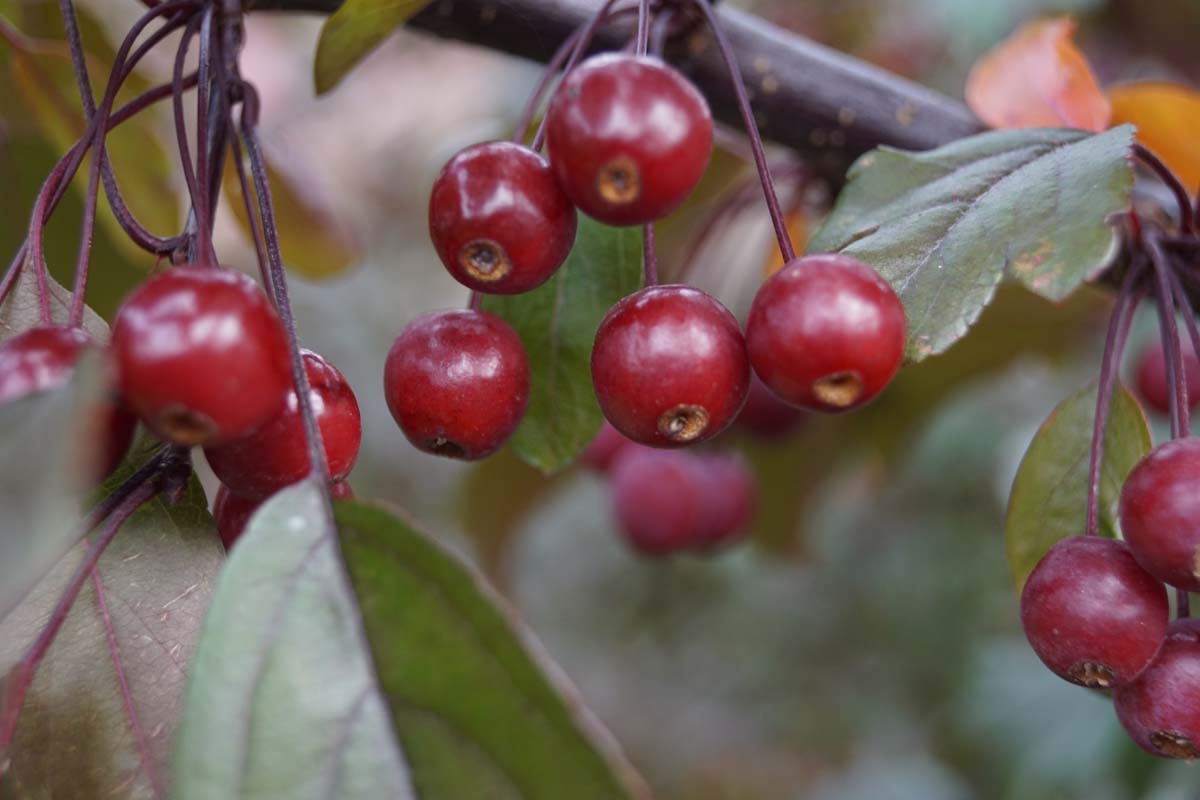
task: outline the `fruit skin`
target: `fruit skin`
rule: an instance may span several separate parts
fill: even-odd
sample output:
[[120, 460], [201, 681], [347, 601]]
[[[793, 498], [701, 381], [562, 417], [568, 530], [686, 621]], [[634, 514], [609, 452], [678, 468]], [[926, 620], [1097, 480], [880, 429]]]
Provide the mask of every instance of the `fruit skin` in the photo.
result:
[[712, 147], [713, 123], [706, 100], [689, 81], [658, 58], [611, 53], [591, 57], [567, 74], [548, 107], [546, 122], [546, 144], [550, 162], [563, 189], [578, 208], [595, 219], [613, 225], [643, 224], [662, 218], [679, 206], [698, 183], [707, 166]]
[[579, 460], [581, 465], [600, 473], [607, 473], [616, 459], [625, 448], [637, 445], [624, 436], [609, 423], [605, 421], [597, 434], [581, 454]]
[[[246, 437], [205, 448], [205, 455], [215, 474], [232, 491], [245, 497], [263, 498], [302, 479], [311, 472], [303, 421], [296, 392], [292, 388], [280, 413]], [[342, 374], [321, 356], [309, 350], [302, 350], [302, 357], [310, 387], [310, 402], [321, 434], [331, 480], [337, 482], [348, 476], [356, 461], [361, 441], [361, 416], [355, 395]]]
[[497, 451], [516, 430], [529, 400], [530, 376], [528, 361], [519, 337], [503, 319], [490, 313], [472, 310], [451, 310], [422, 315], [409, 324], [395, 340], [386, 360], [384, 375], [385, 396], [393, 417], [412, 444], [425, 452], [467, 460], [481, 459]]
[[1180, 619], [1171, 625], [1159, 654], [1134, 682], [1115, 691], [1114, 704], [1120, 722], [1131, 737], [1143, 750], [1160, 757], [1190, 759], [1200, 758], [1200, 619]]
[[[221, 540], [228, 551], [241, 536], [250, 517], [269, 497], [250, 498], [232, 492], [228, 486], [221, 484], [218, 489], [212, 511]], [[347, 482], [341, 481], [329, 486], [331, 499], [354, 499], [353, 491]]]
[[752, 373], [751, 383], [746, 402], [736, 421], [737, 426], [758, 437], [769, 440], [783, 437], [795, 431], [804, 422], [804, 413], [799, 409], [790, 405], [775, 395], [757, 375]]
[[618, 431], [636, 442], [658, 447], [678, 447], [702, 442], [720, 433], [734, 420], [746, 400], [750, 381], [749, 363], [741, 330], [731, 313], [714, 298], [695, 288], [679, 285], [647, 287], [619, 301], [606, 315], [598, 329], [590, 361], [596, 397], [606, 418]]
[[794, 259], [761, 286], [753, 302], [747, 325], [747, 346], [755, 372], [779, 398], [794, 405], [818, 411], [840, 412], [861, 406], [875, 397], [894, 378], [904, 354], [906, 321], [903, 305], [889, 284], [865, 264], [846, 255], [822, 254]]
[[182, 265], [157, 274], [133, 292], [117, 312], [111, 345], [118, 365], [121, 392], [128, 406], [160, 437], [184, 446], [225, 442], [246, 436], [280, 411], [291, 385], [288, 347], [285, 332], [267, 298], [249, 277], [228, 269]]
[[1169, 624], [1169, 608], [1166, 588], [1138, 565], [1125, 542], [1096, 536], [1077, 536], [1058, 541], [1037, 564], [1026, 583], [1021, 596], [1021, 621], [1031, 646], [1046, 666], [1067, 681], [1089, 687], [1109, 688], [1130, 682], [1149, 664], [1158, 651]]
[[1193, 436], [1167, 442], [1155, 448], [1130, 472], [1122, 489], [1119, 508], [1122, 532], [1134, 556], [1147, 572], [1168, 584], [1191, 591], [1200, 591], [1200, 446], [1200, 437]]
[[755, 497], [753, 479], [738, 458], [724, 455], [703, 455], [682, 451], [665, 451], [633, 444], [623, 449], [613, 463], [610, 473], [610, 499], [614, 518], [630, 544], [646, 556], [663, 556], [689, 549], [708, 551], [733, 541], [744, 529], [753, 513]]
[[[107, 359], [109, 355], [107, 350], [96, 345], [84, 330], [61, 326], [41, 326], [26, 331], [0, 344], [0, 404], [11, 402], [33, 393], [60, 388], [70, 380], [79, 358], [89, 348], [99, 351]], [[101, 402], [96, 410], [98, 428], [103, 438], [96, 478], [103, 478], [115, 468], [127, 452], [133, 436], [136, 420], [115, 397]]]
[[[1144, 404], [1162, 414], [1170, 414], [1170, 392], [1167, 384], [1165, 351], [1160, 341], [1155, 341], [1147, 346], [1139, 355], [1136, 362], [1135, 376], [1138, 393]], [[1193, 350], [1189, 340], [1185, 339], [1181, 341], [1189, 408], [1195, 408], [1200, 401], [1200, 360]]]
[[577, 216], [574, 206], [560, 187], [546, 159], [528, 148], [511, 142], [488, 142], [467, 148], [448, 161], [433, 185], [429, 207], [430, 236], [443, 263], [454, 278], [469, 288], [491, 294], [514, 294], [528, 291], [546, 282], [566, 259], [576, 236]]

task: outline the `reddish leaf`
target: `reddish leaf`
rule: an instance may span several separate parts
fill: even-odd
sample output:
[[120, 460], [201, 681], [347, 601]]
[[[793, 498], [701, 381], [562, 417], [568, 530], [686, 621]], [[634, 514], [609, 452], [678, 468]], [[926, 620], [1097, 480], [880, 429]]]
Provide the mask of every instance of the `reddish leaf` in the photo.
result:
[[1070, 127], [1099, 132], [1109, 126], [1110, 112], [1109, 102], [1100, 88], [1085, 58], [1073, 43], [1076, 23], [1069, 16], [1039, 20], [1026, 24], [977, 62], [968, 78], [965, 92], [968, 105], [985, 123], [995, 128], [1048, 127]]
[[1108, 92], [1114, 124], [1129, 122], [1136, 126], [1138, 139], [1165, 161], [1190, 190], [1200, 187], [1200, 142], [1194, 134], [1200, 125], [1200, 93], [1183, 85], [1166, 82], [1145, 82], [1113, 87]]

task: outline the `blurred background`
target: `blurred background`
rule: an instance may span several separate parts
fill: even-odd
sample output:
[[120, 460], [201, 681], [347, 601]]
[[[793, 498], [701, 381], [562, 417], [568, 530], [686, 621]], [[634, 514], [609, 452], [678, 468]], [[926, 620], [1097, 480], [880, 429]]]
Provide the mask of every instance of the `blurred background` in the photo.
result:
[[[282, 230], [303, 341], [339, 367], [355, 387], [364, 417], [363, 451], [351, 482], [357, 495], [402, 505], [482, 569], [510, 600], [654, 787], [657, 797], [681, 800], [1059, 798], [1182, 800], [1200, 795], [1200, 768], [1156, 762], [1124, 738], [1106, 697], [1068, 686], [1043, 669], [1024, 641], [1003, 548], [1003, 518], [1012, 476], [1032, 433], [1059, 400], [1095, 374], [1109, 297], [1087, 289], [1059, 308], [1008, 286], [971, 334], [947, 354], [906, 370], [878, 402], [851, 417], [804, 419], [792, 432], [764, 437], [733, 429], [710, 447], [744, 454], [759, 481], [759, 507], [749, 540], [712, 557], [646, 561], [629, 550], [611, 520], [605, 480], [578, 467], [546, 479], [507, 452], [475, 465], [421, 455], [401, 436], [382, 400], [382, 364], [393, 337], [419, 312], [466, 304], [466, 291], [445, 274], [428, 240], [425, 211], [429, 187], [444, 161], [468, 143], [508, 136], [540, 68], [477, 48], [398, 33], [327, 97], [315, 98], [310, 76], [320, 18], [261, 14], [250, 20], [243, 70], [264, 94], [263, 131], [282, 197]], [[1193, 0], [1020, 0], [986, 4], [971, 0], [728, 0], [779, 24], [959, 97], [973, 60], [1034, 15], [1069, 12], [1080, 19], [1080, 44], [1105, 84], [1139, 77], [1196, 78], [1200, 5]], [[76, 106], [56, 5], [46, 0], [0, 0], [4, 40], [0, 48], [0, 252], [15, 252], [40, 183], [80, 122], [55, 111], [56, 97]], [[113, 157], [132, 206], [160, 234], [179, 230], [184, 209], [165, 105], [144, 120], [114, 135]], [[757, 199], [709, 240], [689, 268], [689, 277], [742, 314], [773, 261], [765, 211]], [[708, 212], [750, 178], [733, 131], [696, 197], [662, 227], [662, 260], [677, 277]], [[89, 301], [104, 316], [155, 264], [101, 224]], [[133, 0], [83, 0], [85, 32], [99, 79], [137, 5]], [[804, 180], [802, 167], [776, 152], [797, 235], [817, 225], [832, 188]], [[65, 281], [74, 263], [81, 195], [71, 194], [56, 215], [48, 240], [52, 270]], [[216, 249], [224, 262], [254, 272], [254, 257], [235, 215], [222, 211]], [[139, 80], [161, 82], [170, 65], [151, 61]], [[1142, 341], [1154, 334], [1148, 318], [1134, 332]]]

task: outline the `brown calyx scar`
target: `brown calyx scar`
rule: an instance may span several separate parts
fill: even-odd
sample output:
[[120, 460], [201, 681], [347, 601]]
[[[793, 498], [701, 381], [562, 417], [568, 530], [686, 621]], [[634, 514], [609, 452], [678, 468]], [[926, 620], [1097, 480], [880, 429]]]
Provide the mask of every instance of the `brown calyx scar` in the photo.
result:
[[471, 277], [482, 282], [495, 282], [501, 280], [512, 272], [512, 263], [503, 247], [492, 239], [476, 239], [463, 246], [459, 252], [458, 263]]
[[657, 423], [657, 429], [660, 434], [673, 442], [680, 443], [690, 442], [702, 435], [707, 428], [709, 420], [708, 412], [701, 406], [685, 404], [680, 404], [662, 413], [659, 417]]
[[615, 205], [630, 204], [640, 196], [641, 180], [637, 165], [629, 156], [619, 155], [601, 167], [596, 179], [596, 187], [599, 194], [607, 202]]
[[831, 374], [818, 379], [812, 385], [813, 395], [821, 402], [829, 406], [840, 408], [846, 408], [852, 405], [862, 396], [864, 388], [862, 380], [858, 373], [850, 371], [844, 371]]
[[208, 416], [180, 405], [173, 405], [163, 410], [158, 416], [158, 427], [166, 437], [176, 444], [189, 447], [204, 444], [216, 431], [216, 427]]

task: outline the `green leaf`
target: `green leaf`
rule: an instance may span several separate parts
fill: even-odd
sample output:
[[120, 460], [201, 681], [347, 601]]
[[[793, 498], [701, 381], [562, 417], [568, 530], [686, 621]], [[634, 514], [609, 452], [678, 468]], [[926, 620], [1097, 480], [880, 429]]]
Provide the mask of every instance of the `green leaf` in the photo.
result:
[[394, 735], [364, 639], [358, 610], [338, 553], [336, 533], [326, 507], [324, 487], [308, 479], [278, 493], [254, 515], [219, 578], [192, 667], [184, 717], [175, 752], [175, 798], [231, 799], [263, 796], [303, 798], [413, 798], [406, 765]]
[[[37, 273], [28, 262], [19, 275], [10, 295], [0, 310], [0, 341], [4, 341], [42, 323], [37, 288]], [[48, 302], [52, 320], [59, 324], [67, 324], [71, 302], [71, 292], [47, 275]], [[84, 306], [83, 327], [97, 342], [107, 342], [109, 334], [107, 325], [90, 307]]]
[[[285, 173], [275, 168], [268, 157], [267, 174], [277, 223], [281, 232], [280, 248], [284, 263], [290, 270], [307, 279], [318, 280], [337, 275], [355, 263], [360, 255], [357, 244], [329, 211], [310, 201]], [[247, 238], [253, 236], [251, 222], [234, 165], [227, 161], [222, 187], [227, 195], [230, 208]], [[252, 183], [248, 183], [253, 203], [257, 203]]]
[[913, 362], [943, 351], [964, 335], [991, 298], [1006, 269], [1035, 293], [1059, 301], [1106, 265], [1113, 253], [1117, 237], [1108, 223], [1109, 216], [1130, 207], [1133, 177], [1130, 159], [1133, 130], [1128, 124], [1096, 135], [1077, 130], [1031, 129], [990, 132], [963, 139], [933, 151], [915, 153], [883, 147], [861, 157], [849, 171], [849, 181], [828, 219], [809, 243], [808, 252], [846, 252], [873, 266], [898, 291], [908, 314], [907, 360]]
[[[1019, 467], [1011, 491], [1006, 524], [1006, 547], [1009, 563], [1018, 592], [1042, 557], [1058, 540], [1085, 533], [1087, 480], [1097, 387], [1094, 382], [1065, 399], [1050, 415], [1038, 430]], [[1138, 403], [1123, 386], [1118, 385], [1113, 396], [1110, 414], [1106, 424], [1100, 490], [1100, 533], [1113, 538], [1118, 534], [1117, 509], [1121, 488], [1127, 475], [1152, 447], [1151, 431]]]
[[[224, 554], [198, 480], [192, 479], [181, 501], [171, 507], [161, 496], [144, 505], [124, 525], [97, 564], [96, 578], [86, 583], [40, 667], [22, 708], [1, 795], [23, 797], [164, 797], [173, 739], [182, 711], [187, 666], [194, 652], [201, 623]], [[37, 635], [83, 555], [82, 542], [57, 564], [18, 607], [0, 625], [0, 669], [7, 673]], [[103, 490], [106, 494], [132, 473], [137, 464], [132, 460], [110, 477]]]
[[520, 458], [550, 474], [570, 464], [595, 436], [603, 420], [591, 383], [590, 362], [593, 341], [603, 315], [621, 298], [639, 289], [642, 282], [642, 252], [640, 228], [610, 228], [581, 215], [575, 246], [565, 263], [550, 281], [531, 292], [515, 296], [484, 296], [483, 308], [506, 319], [520, 336], [529, 356], [532, 375], [531, 397], [525, 418], [511, 441]]
[[501, 600], [471, 570], [406, 521], [378, 507], [343, 502], [335, 510], [346, 562], [358, 598], [379, 679], [385, 692], [418, 795], [426, 800], [458, 800], [503, 798], [595, 800], [643, 796], [645, 791], [636, 775], [620, 757], [607, 734], [592, 721], [573, 696], [553, 679], [557, 668], [547, 663]]
[[320, 34], [315, 58], [314, 75], [317, 94], [324, 94], [333, 88], [366, 56], [394, 31], [426, 6], [431, 0], [348, 0], [325, 22]]

